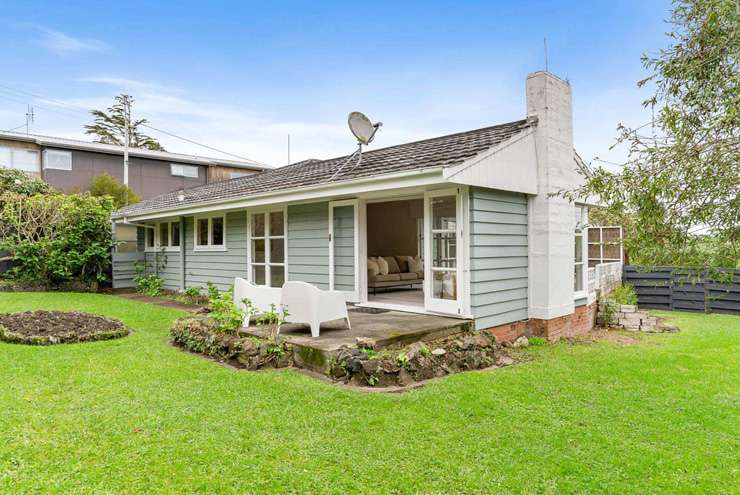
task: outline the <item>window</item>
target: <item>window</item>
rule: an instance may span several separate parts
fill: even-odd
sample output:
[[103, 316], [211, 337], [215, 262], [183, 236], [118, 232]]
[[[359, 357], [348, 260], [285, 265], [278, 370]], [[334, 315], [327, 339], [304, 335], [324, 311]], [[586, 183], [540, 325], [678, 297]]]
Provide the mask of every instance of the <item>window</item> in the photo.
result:
[[199, 171], [197, 166], [191, 165], [174, 164], [170, 164], [171, 170], [171, 175], [174, 176], [184, 177], [191, 178], [199, 178]]
[[43, 168], [46, 169], [65, 170], [69, 171], [72, 170], [72, 153], [68, 151], [46, 149], [43, 153]]
[[159, 249], [163, 249], [169, 251], [175, 251], [179, 250], [180, 242], [180, 223], [178, 219], [173, 221], [157, 223], [155, 228], [145, 230], [145, 251], [154, 251]]
[[282, 287], [286, 279], [285, 218], [285, 211], [281, 209], [255, 213], [249, 215], [249, 275], [252, 282], [258, 285], [268, 285], [272, 287]]
[[199, 217], [195, 218], [195, 250], [225, 250], [225, 215], [221, 215], [210, 217]]
[[622, 230], [621, 226], [590, 226], [588, 229], [588, 266], [593, 267], [599, 264], [615, 262], [622, 262], [623, 258], [622, 241]]
[[233, 171], [229, 173], [229, 178], [231, 179], [240, 178], [251, 174], [247, 173], [249, 172], [243, 172]]
[[35, 150], [23, 149], [18, 148], [0, 147], [0, 166], [17, 169], [22, 171], [40, 173], [40, 163], [39, 152]]
[[585, 253], [584, 244], [584, 232], [586, 229], [587, 214], [586, 207], [575, 205], [575, 237], [574, 268], [574, 292], [576, 297], [582, 297], [586, 292], [586, 265], [584, 261]]

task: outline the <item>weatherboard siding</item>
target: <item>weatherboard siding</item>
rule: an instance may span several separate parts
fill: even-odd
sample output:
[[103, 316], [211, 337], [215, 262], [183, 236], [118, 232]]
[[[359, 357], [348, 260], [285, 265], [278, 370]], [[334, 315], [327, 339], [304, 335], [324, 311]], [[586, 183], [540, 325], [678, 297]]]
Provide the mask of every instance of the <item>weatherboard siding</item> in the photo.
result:
[[[226, 251], [194, 251], [194, 217], [185, 217], [185, 287], [205, 287], [208, 282], [212, 282], [221, 290], [227, 290], [232, 287], [235, 277], [247, 278], [247, 220], [246, 211], [227, 213], [226, 218], [225, 241]], [[177, 271], [177, 279], [179, 288], [179, 271]]]
[[323, 289], [329, 289], [329, 250], [328, 227], [328, 202], [293, 205], [288, 206], [288, 280], [295, 281], [305, 281]]
[[470, 231], [471, 307], [477, 329], [483, 329], [528, 318], [528, 236], [527, 199], [525, 195], [481, 188], [470, 188]]
[[353, 205], [335, 207], [333, 213], [334, 275], [334, 290], [351, 291], [355, 291], [355, 242], [354, 207]]
[[180, 253], [169, 251], [158, 251], [156, 252], [146, 252], [145, 255], [148, 273], [153, 273], [164, 280], [163, 288], [167, 290], [180, 291]]

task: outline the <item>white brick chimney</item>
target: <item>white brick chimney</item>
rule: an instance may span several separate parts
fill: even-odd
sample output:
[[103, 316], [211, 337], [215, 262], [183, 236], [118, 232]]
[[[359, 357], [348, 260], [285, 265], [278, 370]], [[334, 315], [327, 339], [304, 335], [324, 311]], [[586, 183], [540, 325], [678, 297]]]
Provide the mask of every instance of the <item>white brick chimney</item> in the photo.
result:
[[529, 318], [547, 320], [574, 313], [574, 205], [565, 199], [558, 197], [548, 197], [549, 193], [571, 188], [580, 181], [574, 165], [571, 88], [569, 83], [547, 72], [534, 72], [527, 77], [526, 86], [527, 116], [538, 118], [535, 134], [535, 144], [537, 160], [538, 194], [529, 198]]

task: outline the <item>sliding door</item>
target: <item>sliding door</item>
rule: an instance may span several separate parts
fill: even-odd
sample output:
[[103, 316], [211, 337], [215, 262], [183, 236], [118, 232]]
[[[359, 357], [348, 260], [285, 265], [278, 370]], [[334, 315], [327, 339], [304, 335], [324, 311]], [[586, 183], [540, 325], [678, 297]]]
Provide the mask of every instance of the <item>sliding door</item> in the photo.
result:
[[347, 200], [344, 201], [329, 202], [329, 233], [330, 249], [329, 269], [330, 289], [344, 292], [349, 302], [359, 302], [359, 240], [358, 217], [358, 200]]

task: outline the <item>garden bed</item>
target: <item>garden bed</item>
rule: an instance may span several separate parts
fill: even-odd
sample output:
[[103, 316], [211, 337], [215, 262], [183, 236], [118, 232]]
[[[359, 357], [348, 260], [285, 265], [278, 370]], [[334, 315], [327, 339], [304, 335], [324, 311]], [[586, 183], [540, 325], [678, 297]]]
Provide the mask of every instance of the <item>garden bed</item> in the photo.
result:
[[0, 339], [7, 342], [34, 345], [44, 345], [93, 341], [114, 339], [126, 336], [132, 331], [119, 321], [88, 313], [76, 312], [46, 311], [40, 310], [18, 313], [0, 314]]
[[[495, 340], [491, 334], [482, 332], [458, 334], [441, 339], [390, 349], [374, 349], [361, 342], [356, 346], [343, 346], [334, 356], [325, 374], [333, 381], [360, 387], [404, 387], [420, 382], [458, 372], [510, 365], [516, 361]], [[303, 368], [304, 359], [299, 354], [300, 350], [285, 340], [267, 337], [245, 336], [222, 332], [208, 315], [196, 315], [178, 319], [170, 329], [174, 344], [190, 351], [204, 355], [240, 368], [251, 370], [292, 367]]]

